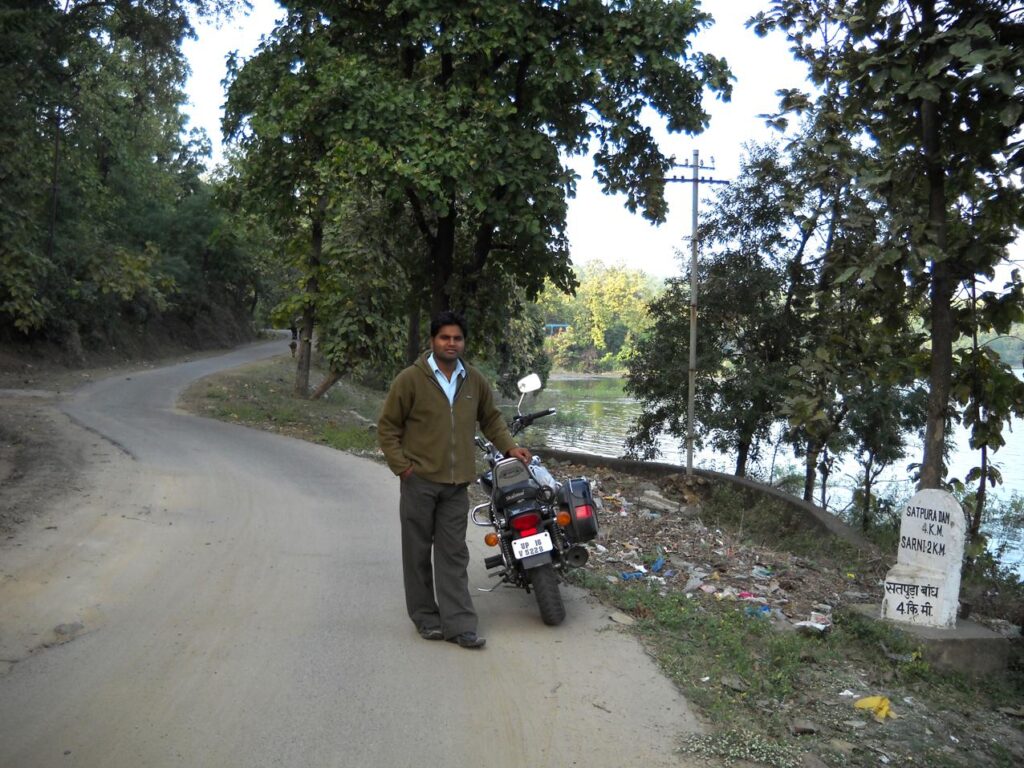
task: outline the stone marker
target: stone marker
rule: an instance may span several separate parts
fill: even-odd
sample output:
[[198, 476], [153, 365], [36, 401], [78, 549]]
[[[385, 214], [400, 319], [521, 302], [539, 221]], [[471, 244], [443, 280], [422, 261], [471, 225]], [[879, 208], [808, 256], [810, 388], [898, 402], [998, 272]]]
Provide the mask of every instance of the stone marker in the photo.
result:
[[903, 509], [897, 563], [888, 573], [885, 581], [882, 605], [882, 618], [921, 626], [952, 628], [956, 625], [966, 525], [965, 515], [954, 497], [944, 490], [928, 489], [917, 492]]

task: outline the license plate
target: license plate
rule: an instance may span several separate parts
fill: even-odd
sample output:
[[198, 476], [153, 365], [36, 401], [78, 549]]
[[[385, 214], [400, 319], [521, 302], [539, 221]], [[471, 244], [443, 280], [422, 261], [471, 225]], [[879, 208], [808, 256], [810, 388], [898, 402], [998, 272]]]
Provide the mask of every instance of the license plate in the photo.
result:
[[521, 559], [553, 550], [553, 546], [550, 535], [546, 530], [541, 533], [512, 541], [513, 554], [516, 559]]

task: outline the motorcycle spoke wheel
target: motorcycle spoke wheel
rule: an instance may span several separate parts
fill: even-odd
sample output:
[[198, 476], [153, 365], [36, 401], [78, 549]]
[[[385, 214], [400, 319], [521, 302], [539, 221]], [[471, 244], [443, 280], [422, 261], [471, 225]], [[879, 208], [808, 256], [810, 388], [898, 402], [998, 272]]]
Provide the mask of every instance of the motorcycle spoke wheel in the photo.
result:
[[529, 576], [543, 622], [547, 625], [552, 626], [560, 624], [565, 619], [565, 610], [556, 575], [553, 565], [545, 564], [529, 571]]

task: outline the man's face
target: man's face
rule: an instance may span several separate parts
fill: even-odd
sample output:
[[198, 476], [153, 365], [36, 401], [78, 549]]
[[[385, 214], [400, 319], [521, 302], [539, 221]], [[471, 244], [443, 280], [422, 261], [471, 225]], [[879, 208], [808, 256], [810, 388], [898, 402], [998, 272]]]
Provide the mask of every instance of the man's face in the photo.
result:
[[462, 356], [465, 346], [465, 340], [460, 326], [456, 324], [443, 325], [431, 340], [434, 357], [437, 361], [452, 365]]

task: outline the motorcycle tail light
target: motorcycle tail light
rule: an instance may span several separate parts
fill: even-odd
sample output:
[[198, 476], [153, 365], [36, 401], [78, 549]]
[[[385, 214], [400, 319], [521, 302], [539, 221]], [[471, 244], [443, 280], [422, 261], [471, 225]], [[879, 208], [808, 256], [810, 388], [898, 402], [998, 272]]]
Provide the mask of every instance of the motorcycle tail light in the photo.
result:
[[584, 519], [589, 518], [593, 516], [593, 508], [589, 505], [580, 505], [575, 507], [575, 514], [577, 519]]
[[520, 537], [530, 536], [536, 534], [540, 521], [540, 516], [536, 513], [526, 513], [513, 518], [510, 522], [512, 527], [519, 533]]
[[489, 532], [484, 536], [484, 541], [487, 546], [494, 547], [498, 545], [499, 539], [498, 535], [493, 532]]
[[570, 513], [566, 510], [562, 509], [564, 510], [559, 511], [556, 518], [557, 524], [561, 527], [566, 528], [571, 524], [572, 520]]

